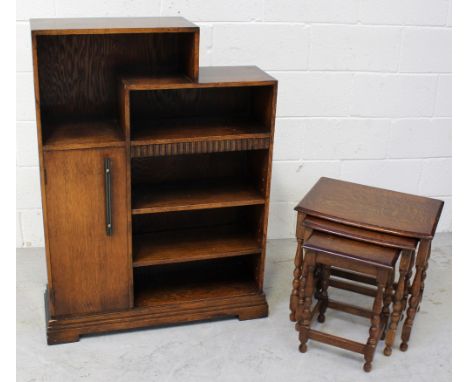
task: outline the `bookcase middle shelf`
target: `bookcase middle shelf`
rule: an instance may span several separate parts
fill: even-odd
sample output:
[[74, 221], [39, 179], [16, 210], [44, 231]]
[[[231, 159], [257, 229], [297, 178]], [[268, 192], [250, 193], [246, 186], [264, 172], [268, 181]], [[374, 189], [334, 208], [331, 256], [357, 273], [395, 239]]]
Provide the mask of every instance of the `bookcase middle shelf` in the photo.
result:
[[166, 212], [228, 207], [251, 205], [259, 205], [265, 203], [265, 199], [260, 192], [251, 185], [244, 182], [228, 181], [221, 179], [213, 180], [193, 182], [177, 182], [169, 184], [159, 185], [143, 185], [135, 187], [133, 192], [132, 215]]

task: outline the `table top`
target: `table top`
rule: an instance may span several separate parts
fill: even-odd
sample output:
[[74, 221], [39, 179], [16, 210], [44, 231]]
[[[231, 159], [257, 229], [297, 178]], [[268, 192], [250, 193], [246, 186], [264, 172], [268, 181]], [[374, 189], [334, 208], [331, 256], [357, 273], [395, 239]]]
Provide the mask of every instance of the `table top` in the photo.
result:
[[356, 240], [349, 239], [342, 237], [317, 231], [314, 231], [311, 236], [304, 244], [304, 248], [333, 255], [344, 258], [351, 258], [361, 262], [381, 267], [392, 268], [395, 264], [401, 251], [397, 248], [385, 247]]
[[306, 195], [295, 209], [308, 215], [314, 216], [344, 224], [397, 235], [422, 239], [429, 239], [433, 237], [443, 208], [443, 201], [364, 185], [328, 178], [322, 177]]
[[418, 244], [418, 238], [413, 238], [400, 236], [357, 227], [311, 216], [307, 216], [303, 222], [304, 226], [313, 230], [324, 232], [343, 237], [345, 237], [371, 243], [388, 247], [410, 250], [412, 251], [416, 249]]

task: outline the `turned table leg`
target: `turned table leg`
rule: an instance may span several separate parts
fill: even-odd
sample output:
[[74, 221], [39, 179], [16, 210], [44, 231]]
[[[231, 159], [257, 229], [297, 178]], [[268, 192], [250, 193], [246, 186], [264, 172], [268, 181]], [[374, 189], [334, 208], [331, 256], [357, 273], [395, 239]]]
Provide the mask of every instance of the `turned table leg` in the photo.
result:
[[308, 269], [309, 268], [306, 261], [306, 259], [304, 256], [304, 263], [302, 266], [301, 273], [299, 281], [298, 296], [298, 301], [296, 306], [295, 307], [295, 317], [297, 321], [296, 325], [300, 324], [301, 321], [303, 317], [303, 311], [305, 302], [306, 290], [306, 285]]
[[415, 316], [421, 300], [421, 295], [424, 285], [425, 270], [429, 260], [431, 244], [431, 240], [425, 239], [426, 240], [421, 240], [416, 258], [416, 270], [410, 293], [409, 304], [407, 311], [406, 318], [403, 326], [401, 338], [402, 342], [400, 346], [400, 351], [406, 351], [408, 347], [408, 342], [410, 338], [412, 328]]
[[381, 339], [383, 340], [385, 337], [387, 329], [389, 319], [390, 315], [390, 306], [392, 302], [393, 296], [393, 284], [395, 276], [394, 272], [393, 271], [388, 279], [388, 280], [384, 293], [384, 302], [381, 315], [384, 329], [382, 330], [382, 334]]
[[318, 318], [318, 322], [322, 323], [325, 322], [325, 315], [328, 305], [328, 289], [330, 278], [330, 266], [322, 266], [321, 278], [321, 282], [320, 287], [321, 289], [319, 294], [320, 306]]
[[295, 258], [294, 263], [295, 266], [293, 274], [293, 278], [292, 287], [293, 287], [290, 299], [290, 320], [294, 322], [297, 321], [297, 311], [298, 305], [302, 305], [304, 303], [299, 301], [299, 293], [300, 279], [303, 263], [303, 248], [302, 250], [303, 242], [303, 238], [297, 238], [297, 246]]
[[302, 277], [301, 281], [303, 288], [301, 288], [301, 296], [305, 303], [301, 307], [299, 327], [299, 339], [300, 343], [299, 347], [299, 351], [303, 353], [307, 351], [307, 342], [309, 338], [309, 332], [312, 316], [312, 302], [314, 294], [314, 273], [316, 261], [316, 254], [310, 251], [303, 267]]
[[380, 271], [377, 277], [377, 289], [372, 311], [371, 324], [369, 331], [369, 336], [364, 354], [365, 362], [363, 367], [364, 371], [369, 372], [371, 369], [376, 347], [378, 341], [381, 318], [381, 314], [383, 302], [383, 298], [384, 290], [388, 281], [387, 277]]
[[[430, 241], [428, 250], [429, 252], [428, 257], [422, 272], [421, 281], [420, 293], [419, 304], [421, 304], [423, 297], [425, 285], [425, 280], [427, 275], [427, 271], [429, 264], [429, 259], [431, 251], [431, 243]], [[418, 306], [418, 310], [419, 312], [420, 305]]]
[[412, 251], [410, 255], [410, 264], [408, 270], [408, 272], [405, 279], [405, 287], [404, 296], [402, 302], [402, 308], [400, 320], [403, 320], [405, 311], [406, 311], [411, 285], [411, 279], [415, 262], [415, 251]]
[[306, 234], [306, 230], [303, 226], [303, 222], [306, 215], [302, 213], [298, 213], [297, 217], [296, 230], [296, 235], [297, 245], [295, 257], [294, 262], [294, 270], [293, 275], [292, 290], [290, 298], [290, 319], [293, 323], [297, 321], [296, 313], [299, 302], [299, 292], [300, 278], [302, 270], [303, 261], [304, 257], [302, 248]]
[[399, 278], [395, 293], [394, 299], [394, 303], [392, 312], [390, 325], [385, 337], [385, 342], [386, 346], [383, 353], [387, 356], [390, 356], [392, 352], [392, 349], [397, 328], [400, 319], [403, 306], [403, 300], [405, 292], [407, 274], [408, 274], [410, 264], [412, 255], [410, 251], [404, 251], [401, 257], [399, 269]]

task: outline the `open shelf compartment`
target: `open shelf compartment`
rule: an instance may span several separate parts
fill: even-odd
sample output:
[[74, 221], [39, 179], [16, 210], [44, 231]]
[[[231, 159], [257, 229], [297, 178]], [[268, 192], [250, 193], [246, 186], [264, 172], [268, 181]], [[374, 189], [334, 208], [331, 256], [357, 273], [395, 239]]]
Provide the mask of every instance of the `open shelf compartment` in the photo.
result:
[[158, 214], [133, 216], [133, 264], [135, 268], [144, 266], [197, 261], [199, 260], [238, 256], [262, 252], [262, 233], [259, 229], [260, 223], [263, 216], [263, 206], [248, 206], [194, 211], [174, 212]]
[[132, 158], [132, 215], [164, 212], [229, 207], [248, 205], [259, 205], [265, 203], [265, 169], [269, 159], [267, 150], [243, 152], [229, 152], [175, 156], [170, 156], [139, 158]]
[[37, 51], [37, 70], [40, 81], [38, 85], [40, 104], [42, 143], [46, 150], [55, 150], [107, 146], [112, 146], [119, 142], [124, 144], [124, 130], [120, 123], [119, 94], [119, 78], [132, 75], [175, 76], [183, 77], [187, 80], [195, 80], [198, 75], [198, 50], [199, 28], [191, 24], [184, 27], [170, 28], [150, 28], [140, 33], [135, 33], [130, 29], [121, 33], [105, 34], [105, 30], [90, 34], [69, 34], [59, 30], [33, 31], [33, 37]]
[[136, 307], [144, 307], [171, 304], [179, 304], [214, 299], [222, 299], [253, 295], [257, 295], [261, 292], [255, 279], [256, 269], [258, 265], [258, 255], [249, 255], [251, 256], [238, 257], [179, 264], [138, 268], [134, 270], [134, 303]]
[[273, 94], [273, 86], [232, 86], [206, 87], [189, 83], [186, 88], [147, 90], [130, 90], [130, 134], [132, 146], [153, 145], [250, 139], [264, 139], [269, 140], [271, 131], [271, 122], [265, 112], [272, 100]]

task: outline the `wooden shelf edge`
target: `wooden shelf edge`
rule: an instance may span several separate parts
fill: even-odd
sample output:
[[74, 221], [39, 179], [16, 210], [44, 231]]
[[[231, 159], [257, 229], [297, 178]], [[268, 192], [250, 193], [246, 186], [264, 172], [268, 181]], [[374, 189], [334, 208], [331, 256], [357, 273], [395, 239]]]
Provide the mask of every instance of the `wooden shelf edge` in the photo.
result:
[[159, 259], [155, 258], [151, 259], [135, 260], [133, 262], [133, 268], [149, 266], [170, 264], [185, 263], [204, 260], [209, 260], [220, 259], [228, 257], [233, 257], [249, 255], [254, 254], [258, 254], [262, 252], [262, 249], [259, 245], [254, 247], [248, 248], [242, 250], [232, 251], [219, 252], [215, 254], [210, 254], [189, 256], [181, 258], [163, 258]]
[[276, 80], [254, 81], [250, 81], [246, 80], [241, 82], [229, 81], [231, 82], [207, 83], [188, 82], [186, 83], [167, 83], [163, 84], [161, 83], [157, 83], [153, 84], [149, 83], [143, 85], [137, 84], [132, 83], [126, 84], [126, 89], [134, 91], [149, 90], [165, 90], [197, 88], [203, 88], [226, 87], [253, 87], [268, 86], [272, 86], [276, 84]]
[[162, 207], [154, 206], [155, 207], [138, 208], [132, 209], [132, 215], [140, 215], [149, 214], [170, 212], [199, 210], [208, 209], [224, 208], [231, 207], [238, 207], [256, 205], [261, 205], [265, 204], [265, 198], [259, 198], [257, 199], [251, 199], [242, 201], [224, 202], [201, 203], [197, 204]]
[[44, 137], [43, 146], [43, 151], [55, 151], [75, 149], [105, 148], [110, 147], [125, 147], [126, 143], [119, 121], [114, 119], [92, 119], [84, 121], [52, 122], [47, 122], [43, 123], [43, 129], [47, 130], [48, 134]]
[[202, 260], [218, 259], [253, 254], [257, 254], [262, 252], [262, 246], [254, 234], [247, 232], [239, 232], [233, 231], [239, 227], [223, 227], [221, 228], [205, 228], [193, 230], [183, 230], [166, 233], [162, 232], [154, 233], [136, 234], [133, 238], [134, 247], [133, 254], [133, 267], [168, 264], [185, 263]]
[[67, 143], [61, 144], [43, 144], [43, 151], [53, 151], [74, 150], [85, 149], [100, 148], [104, 148], [125, 147], [126, 146], [124, 141], [119, 142], [111, 142], [89, 143], [75, 143], [65, 144]]
[[110, 18], [34, 18], [30, 20], [31, 30], [33, 35], [60, 35], [83, 34], [120, 34], [143, 33], [176, 33], [196, 32], [200, 31], [198, 26], [182, 17], [162, 17], [158, 18], [152, 17], [135, 17], [131, 18], [115, 17]]
[[198, 80], [194, 81], [189, 79], [184, 81], [184, 77], [176, 78], [172, 81], [166, 81], [158, 76], [153, 77], [131, 76], [122, 79], [123, 85], [129, 90], [135, 91], [148, 90], [168, 90], [173, 89], [196, 88], [229, 87], [243, 87], [274, 86], [277, 84], [277, 80], [266, 73], [256, 66], [211, 66], [207, 67], [200, 67]]

